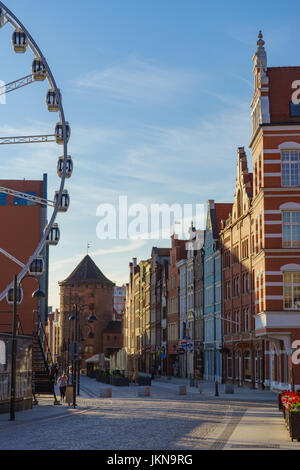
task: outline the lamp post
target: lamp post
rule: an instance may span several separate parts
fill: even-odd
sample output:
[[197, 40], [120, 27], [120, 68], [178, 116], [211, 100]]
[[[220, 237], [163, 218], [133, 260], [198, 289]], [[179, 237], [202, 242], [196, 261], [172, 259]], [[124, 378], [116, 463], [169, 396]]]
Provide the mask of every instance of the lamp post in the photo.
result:
[[[80, 396], [80, 362], [81, 360], [79, 356], [81, 351], [80, 349], [81, 335], [80, 321], [79, 314], [82, 309], [89, 305], [82, 305], [74, 304], [73, 309], [73, 314], [69, 318], [69, 320], [74, 322], [73, 336], [73, 340], [72, 357], [73, 355], [72, 364], [72, 374], [73, 396], [73, 408], [76, 408], [76, 388], [77, 390], [77, 395]], [[97, 320], [96, 316], [94, 314], [90, 314], [88, 318], [88, 322], [92, 323]]]
[[[11, 380], [10, 403], [10, 421], [15, 421], [15, 412], [16, 390], [17, 359], [17, 326], [18, 320], [17, 305], [22, 303], [22, 295], [21, 291], [20, 284], [18, 284], [18, 277], [16, 274], [14, 277], [13, 300], [13, 310], [12, 333], [12, 342], [11, 365]], [[45, 297], [45, 294], [39, 289], [32, 294], [32, 297], [38, 299]], [[23, 280], [29, 277], [32, 279], [36, 279], [31, 276], [24, 276]], [[9, 290], [7, 299], [9, 303], [10, 297], [10, 292]]]
[[11, 383], [10, 406], [10, 421], [15, 421], [15, 413], [16, 381], [16, 366], [17, 344], [17, 303], [18, 295], [17, 288], [18, 290], [17, 274], [14, 277], [14, 286], [13, 309], [13, 314], [12, 337], [12, 347], [11, 370]]

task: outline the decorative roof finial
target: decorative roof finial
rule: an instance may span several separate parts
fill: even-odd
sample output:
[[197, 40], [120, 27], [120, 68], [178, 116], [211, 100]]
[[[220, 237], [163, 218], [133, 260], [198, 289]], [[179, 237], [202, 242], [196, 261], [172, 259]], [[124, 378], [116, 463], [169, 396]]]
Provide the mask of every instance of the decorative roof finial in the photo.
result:
[[264, 50], [265, 41], [263, 39], [263, 35], [261, 30], [260, 29], [258, 36], [257, 46], [257, 50]]
[[254, 55], [253, 60], [256, 68], [262, 77], [264, 75], [267, 69], [267, 56], [264, 45], [265, 45], [265, 41], [263, 39], [263, 35], [261, 29], [258, 34], [257, 47], [256, 53]]

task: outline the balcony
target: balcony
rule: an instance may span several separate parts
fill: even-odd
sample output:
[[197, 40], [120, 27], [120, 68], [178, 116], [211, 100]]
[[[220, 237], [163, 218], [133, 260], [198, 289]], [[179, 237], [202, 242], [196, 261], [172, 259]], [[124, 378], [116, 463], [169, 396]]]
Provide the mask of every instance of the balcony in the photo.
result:
[[265, 330], [266, 332], [275, 329], [291, 329], [300, 328], [300, 311], [273, 311], [269, 312], [267, 311], [262, 313], [255, 315], [255, 329], [258, 334], [261, 334]]

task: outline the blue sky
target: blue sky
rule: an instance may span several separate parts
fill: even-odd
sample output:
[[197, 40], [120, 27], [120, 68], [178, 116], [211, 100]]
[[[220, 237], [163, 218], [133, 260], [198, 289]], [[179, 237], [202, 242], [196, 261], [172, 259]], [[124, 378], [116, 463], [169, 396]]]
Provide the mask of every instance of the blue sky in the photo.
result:
[[[50, 305], [59, 306], [57, 282], [67, 277], [85, 254], [87, 242], [91, 243], [90, 254], [106, 275], [120, 285], [128, 280], [128, 264], [132, 257], [148, 259], [152, 246], [170, 246], [167, 240], [99, 240], [96, 235], [96, 208], [103, 203], [118, 204], [119, 195], [127, 195], [129, 204], [142, 203], [148, 207], [151, 203], [205, 204], [209, 198], [220, 202], [232, 202], [234, 192], [237, 147], [245, 146], [250, 161], [249, 145], [251, 130], [250, 105], [253, 91], [252, 62], [259, 28], [263, 30], [269, 66], [299, 65], [299, 3], [291, 0], [287, 9], [280, 1], [250, 2], [226, 1], [205, 2], [197, 0], [88, 0], [84, 3], [74, 0], [43, 2], [36, 0], [7, 0], [7, 6], [16, 13], [35, 38], [47, 59], [62, 93], [66, 117], [73, 128], [69, 149], [75, 164], [73, 179], [65, 184], [71, 195], [71, 210], [57, 219], [63, 234], [59, 246], [51, 249], [50, 282]], [[48, 87], [46, 82], [29, 86], [7, 96], [7, 104], [0, 107], [0, 136], [18, 135], [51, 134], [57, 121], [57, 115], [48, 113], [45, 104], [45, 95]], [[49, 176], [49, 197], [59, 187], [55, 164], [62, 149], [55, 144], [11, 147], [1, 148], [0, 178], [40, 179], [45, 171]], [[32, 58], [30, 51], [23, 55], [14, 54], [10, 41], [12, 29], [6, 25], [1, 31], [1, 78], [5, 83], [29, 74]]]

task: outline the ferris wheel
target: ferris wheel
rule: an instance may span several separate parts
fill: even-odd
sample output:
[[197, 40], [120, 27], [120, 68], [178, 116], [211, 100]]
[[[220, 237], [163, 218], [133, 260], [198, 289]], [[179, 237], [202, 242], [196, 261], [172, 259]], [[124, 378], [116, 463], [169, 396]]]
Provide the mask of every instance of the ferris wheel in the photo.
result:
[[[17, 277], [18, 283], [18, 303], [21, 303], [23, 295], [20, 283], [25, 276], [29, 275], [38, 277], [43, 275], [45, 268], [45, 261], [42, 255], [45, 246], [50, 245], [54, 246], [58, 244], [60, 237], [60, 231], [56, 221], [57, 213], [66, 212], [70, 205], [70, 197], [65, 187], [65, 179], [72, 177], [73, 167], [72, 157], [68, 155], [68, 144], [71, 133], [70, 124], [66, 121], [62, 101], [62, 97], [48, 64], [40, 49], [30, 34], [14, 14], [0, 1], [0, 29], [7, 25], [13, 27], [12, 40], [12, 47], [17, 54], [25, 53], [29, 46], [33, 54], [33, 60], [30, 74], [0, 87], [0, 96], [14, 91], [28, 85], [48, 80], [50, 88], [46, 96], [46, 104], [50, 112], [56, 112], [60, 115], [53, 134], [43, 135], [0, 137], [0, 145], [26, 144], [55, 142], [63, 147], [63, 155], [58, 158], [57, 171], [60, 180], [60, 186], [54, 195], [53, 201], [11, 189], [0, 186], [0, 193], [26, 200], [35, 204], [39, 204], [43, 207], [49, 207], [53, 210], [50, 220], [46, 225], [42, 236], [35, 250], [25, 263], [17, 259], [13, 253], [9, 253], [0, 246], [0, 256], [5, 256], [15, 263], [20, 271]], [[0, 293], [0, 302], [6, 297], [9, 304], [13, 302], [14, 292], [13, 281]]]

